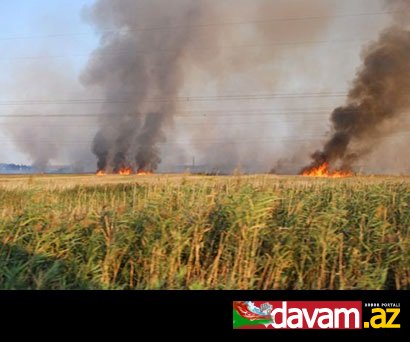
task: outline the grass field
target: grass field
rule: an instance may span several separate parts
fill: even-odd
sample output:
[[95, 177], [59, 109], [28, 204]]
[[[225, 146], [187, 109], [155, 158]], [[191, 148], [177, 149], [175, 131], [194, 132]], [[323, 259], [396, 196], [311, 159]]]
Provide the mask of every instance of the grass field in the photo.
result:
[[267, 175], [220, 177], [192, 176], [188, 175], [118, 176], [97, 177], [93, 175], [46, 176], [0, 176], [0, 288], [5, 289], [410, 289], [410, 177], [359, 177], [339, 179], [316, 179], [300, 177], [279, 177]]

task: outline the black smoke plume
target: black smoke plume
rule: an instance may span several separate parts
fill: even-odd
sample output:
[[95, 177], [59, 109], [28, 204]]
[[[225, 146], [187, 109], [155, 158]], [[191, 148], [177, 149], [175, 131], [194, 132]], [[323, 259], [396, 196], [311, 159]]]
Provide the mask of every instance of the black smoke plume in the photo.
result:
[[[88, 19], [102, 34], [100, 45], [94, 53], [82, 77], [82, 82], [89, 87], [95, 87], [106, 100], [102, 110], [106, 115], [100, 116], [99, 131], [95, 136], [92, 149], [98, 160], [98, 169], [115, 173], [123, 167], [151, 171], [155, 170], [161, 161], [162, 146], [166, 140], [166, 134], [173, 127], [175, 114], [180, 105], [175, 99], [180, 97], [184, 84], [195, 79], [198, 68], [211, 78], [217, 88], [232, 76], [239, 76], [263, 65], [271, 65], [279, 50], [275, 43], [320, 35], [328, 21], [326, 17], [334, 8], [330, 5], [306, 5], [306, 1], [278, 2], [260, 0], [256, 2], [180, 0], [176, 1], [162, 0], [149, 1], [129, 0], [99, 0], [86, 13]], [[228, 144], [226, 148], [202, 145], [193, 147], [204, 156], [205, 164], [224, 163], [235, 166], [238, 162], [238, 150], [244, 153], [249, 149], [246, 159], [255, 154], [253, 148], [229, 144], [229, 135], [217, 125], [223, 120], [215, 117], [210, 124], [191, 132], [193, 137], [200, 140], [225, 140]], [[245, 25], [218, 25], [218, 23], [240, 22], [252, 19], [291, 17], [297, 15], [301, 10], [324, 17], [303, 26], [303, 38], [299, 38], [300, 26], [279, 22], [252, 23]], [[250, 78], [265, 91], [263, 85], [275, 83], [279, 76], [273, 73], [259, 72]], [[248, 50], [246, 55], [239, 49], [227, 49], [223, 46], [255, 44], [263, 47]], [[254, 87], [247, 89], [248, 83], [236, 84], [238, 92], [257, 92]], [[281, 29], [286, 24], [286, 30]]]
[[94, 138], [93, 151], [98, 159], [98, 169], [110, 172], [116, 172], [125, 167], [139, 170], [154, 171], [162, 159], [160, 159], [158, 144], [164, 141], [164, 129], [172, 124], [179, 89], [183, 81], [183, 67], [182, 59], [186, 46], [191, 40], [193, 30], [176, 27], [167, 32], [160, 28], [176, 25], [175, 18], [181, 18], [181, 25], [188, 26], [195, 24], [201, 16], [201, 5], [196, 2], [185, 0], [172, 5], [165, 1], [156, 1], [152, 3], [130, 0], [99, 0], [88, 13], [90, 19], [103, 33], [100, 46], [94, 53], [82, 78], [85, 84], [99, 87], [105, 97], [104, 111], [112, 113], [101, 116], [100, 129]]
[[389, 6], [395, 13], [395, 25], [382, 32], [378, 40], [367, 47], [363, 53], [363, 65], [358, 72], [348, 95], [346, 105], [335, 109], [331, 115], [332, 135], [321, 150], [317, 151], [312, 155], [313, 161], [309, 166], [302, 170], [302, 172], [319, 166], [326, 162], [332, 166], [346, 170], [351, 170], [357, 160], [372, 152], [380, 138], [384, 133], [382, 129], [384, 124], [391, 120], [399, 117], [404, 111], [410, 107], [410, 32], [406, 27], [407, 23], [403, 20], [405, 15], [410, 12], [410, 0], [405, 0], [388, 1]]

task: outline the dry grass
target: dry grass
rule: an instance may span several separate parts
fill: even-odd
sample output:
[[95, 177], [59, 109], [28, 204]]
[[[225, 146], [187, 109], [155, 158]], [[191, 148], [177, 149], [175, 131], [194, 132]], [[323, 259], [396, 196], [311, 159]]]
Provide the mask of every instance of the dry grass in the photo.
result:
[[362, 177], [342, 179], [318, 179], [261, 175], [249, 176], [215, 177], [165, 175], [124, 177], [116, 176], [97, 177], [93, 175], [45, 176], [0, 176], [0, 289], [70, 289], [74, 288], [103, 289], [389, 289], [410, 289], [410, 177]]

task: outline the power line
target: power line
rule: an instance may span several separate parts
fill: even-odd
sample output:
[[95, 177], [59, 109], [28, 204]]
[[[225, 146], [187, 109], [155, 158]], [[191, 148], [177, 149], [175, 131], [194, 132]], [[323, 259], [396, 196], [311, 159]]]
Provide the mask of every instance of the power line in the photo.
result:
[[385, 11], [383, 12], [353, 13], [351, 14], [339, 14], [327, 16], [316, 16], [294, 17], [281, 18], [259, 19], [247, 21], [211, 23], [206, 24], [188, 25], [160, 26], [155, 27], [137, 28], [138, 27], [119, 30], [104, 30], [91, 33], [92, 32], [64, 33], [56, 33], [43, 35], [39, 35], [7, 37], [0, 37], [0, 41], [2, 41], [36, 39], [47, 38], [56, 38], [74, 36], [83, 36], [99, 34], [101, 35], [106, 34], [137, 32], [158, 31], [165, 31], [183, 29], [200, 29], [209, 27], [224, 26], [235, 26], [255, 24], [265, 24], [279, 22], [288, 22], [312, 20], [331, 19], [335, 19], [351, 17], [375, 16], [388, 15], [398, 13], [402, 13], [404, 12], [390, 11]]
[[[235, 141], [231, 139], [224, 140], [208, 139], [198, 139], [175, 141], [160, 142], [153, 144], [156, 145], [162, 146], [175, 145], [188, 145], [193, 146], [200, 143], [214, 145], [212, 144], [221, 145], [258, 144], [265, 144], [283, 142], [291, 143], [295, 142], [318, 141], [325, 138], [329, 138], [329, 134], [317, 134], [310, 136], [297, 136], [296, 138], [291, 136], [272, 138], [262, 138], [242, 139], [238, 141]], [[82, 145], [86, 144], [88, 145], [93, 144], [93, 141], [83, 141], [79, 140], [73, 141], [65, 141], [37, 139], [15, 139], [11, 140], [0, 140], [0, 143], [23, 143], [38, 144], [36, 143], [45, 144], [49, 144], [61, 146], [62, 145]], [[410, 133], [410, 129], [406, 129], [390, 133], [387, 135], [375, 138], [372, 140], [381, 140], [394, 138], [398, 135], [407, 135]]]
[[[243, 116], [251, 119], [255, 116], [284, 116], [293, 115], [310, 116], [314, 117], [318, 116], [323, 117], [323, 114], [330, 114], [336, 107], [331, 108], [321, 109], [319, 108], [315, 110], [314, 109], [301, 111], [295, 111], [289, 110], [280, 111], [248, 110], [214, 110], [216, 111], [209, 110], [185, 111], [173, 113], [172, 118], [197, 118], [199, 119], [204, 118], [214, 117], [218, 118], [223, 117], [238, 117]], [[124, 117], [130, 113], [115, 112], [117, 113], [91, 113], [69, 114], [71, 113], [36, 114], [32, 113], [28, 114], [0, 114], [0, 117], [7, 118], [80, 118], [89, 117], [93, 118], [95, 117], [100, 118], [117, 116]], [[344, 113], [353, 113], [357, 111], [353, 109], [349, 110], [345, 109]], [[162, 113], [153, 112], [143, 116], [162, 114]]]
[[[201, 117], [204, 115], [214, 115], [218, 116], [221, 114], [251, 114], [255, 113], [262, 114], [276, 114], [280, 115], [293, 114], [313, 114], [332, 111], [335, 107], [308, 107], [303, 109], [295, 108], [290, 108], [278, 111], [274, 111], [264, 108], [258, 108], [242, 109], [238, 110], [234, 109], [215, 109], [217, 110], [209, 109], [195, 110], [177, 111], [174, 116], [178, 116]], [[71, 116], [104, 116], [125, 115], [130, 113], [120, 112], [92, 112], [90, 113], [82, 113], [78, 114], [68, 113], [54, 113], [50, 114], [26, 113], [0, 114], [0, 117], [26, 117], [51, 116], [55, 117], [64, 116], [62, 117]], [[202, 114], [199, 116], [194, 114]], [[155, 115], [155, 112], [151, 113]]]
[[[282, 123], [300, 123], [324, 121], [318, 117], [317, 119], [291, 120], [287, 120], [279, 119], [275, 121], [259, 121], [237, 122], [237, 121], [226, 123], [227, 122], [222, 123], [218, 123], [215, 127], [223, 126], [227, 126], [232, 127], [244, 125], [244, 126], [257, 125], [273, 124]], [[36, 127], [47, 128], [61, 128], [65, 127], [86, 128], [100, 128], [100, 126], [95, 124], [60, 124], [56, 125], [52, 124], [51, 125], [47, 124], [42, 124], [34, 125], [30, 123], [30, 128]], [[175, 127], [184, 126], [201, 126], [201, 127], [205, 124], [201, 122], [179, 122], [174, 124]], [[0, 121], [0, 126], [22, 126], [26, 127], [21, 122], [17, 123], [1, 123]]]
[[[308, 111], [295, 111], [297, 112], [287, 111], [278, 112], [272, 111], [260, 112], [251, 110], [245, 111], [232, 112], [228, 110], [226, 111], [217, 111], [208, 113], [207, 111], [185, 112], [176, 113], [171, 116], [174, 118], [178, 118], [182, 117], [191, 118], [203, 118], [214, 117], [218, 118], [223, 117], [240, 117], [242, 116], [251, 118], [255, 116], [286, 116], [290, 115], [313, 116], [313, 117], [318, 116], [323, 117], [323, 114], [329, 114], [335, 109], [333, 108], [324, 110]], [[124, 117], [125, 113], [95, 113], [93, 114], [0, 114], [0, 117], [7, 118], [75, 118], [92, 117], [117, 116]], [[344, 113], [353, 113], [357, 110], [345, 110]], [[153, 115], [158, 114], [154, 112], [154, 113], [148, 115]]]
[[[193, 112], [189, 114], [190, 112], [176, 113], [171, 117], [178, 118], [184, 117], [189, 118], [228, 117], [238, 117], [245, 116], [243, 117], [265, 116], [284, 116], [291, 115], [314, 116], [323, 116], [320, 114], [329, 114], [332, 110], [331, 108], [330, 110], [309, 112], [310, 111], [300, 112], [259, 112], [250, 110], [246, 112], [238, 112], [238, 113], [227, 111], [222, 111], [218, 114], [215, 113], [211, 114], [205, 111], [199, 112]], [[7, 118], [73, 118], [94, 117], [98, 117], [111, 116], [109, 117], [118, 116], [123, 117], [125, 113], [101, 113], [99, 114], [31, 114], [0, 114], [0, 117]], [[154, 116], [157, 113], [153, 113]]]
[[[212, 101], [251, 100], [258, 100], [292, 98], [290, 99], [299, 98], [320, 98], [345, 97], [348, 93], [340, 93], [321, 92], [317, 93], [292, 93], [284, 94], [286, 93], [266, 94], [234, 95], [201, 96], [186, 96], [147, 98], [140, 102], [171, 102], [175, 101], [180, 102], [191, 102]], [[99, 99], [73, 99], [57, 101], [45, 100], [13, 100], [0, 102], [0, 106], [41, 105], [89, 104], [132, 103], [132, 100], [122, 99]]]
[[[199, 143], [214, 145], [224, 145], [257, 144], [265, 144], [283, 142], [291, 143], [296, 142], [304, 142], [308, 141], [312, 142], [316, 140], [319, 141], [330, 136], [326, 134], [321, 135], [317, 135], [294, 138], [290, 136], [273, 139], [256, 138], [254, 139], [242, 139], [239, 141], [228, 140], [228, 141], [209, 139], [202, 139], [179, 141], [159, 142], [155, 144], [160, 146], [187, 145], [193, 146]], [[93, 143], [93, 141], [60, 141], [52, 140], [30, 139], [17, 139], [15, 140], [0, 140], [0, 143], [24, 143], [37, 144], [35, 143], [58, 145], [82, 145], [86, 144], [89, 145]], [[410, 130], [402, 130], [391, 134], [373, 139], [374, 140], [390, 139], [396, 137], [398, 132], [401, 135], [409, 135], [404, 133], [410, 133]]]
[[[311, 115], [315, 116], [321, 113], [325, 114], [331, 111], [316, 112], [312, 113], [308, 112], [303, 113], [301, 112], [256, 112], [250, 111], [246, 113], [236, 113], [226, 114], [222, 113], [218, 115], [210, 115], [205, 113], [203, 114], [190, 115], [184, 114], [178, 114], [173, 115], [174, 118], [183, 117], [194, 118], [217, 117], [238, 117], [243, 116], [247, 117], [260, 116], [271, 116], [276, 115], [280, 116], [285, 115]], [[11, 114], [4, 115], [0, 114], [0, 117], [7, 118], [71, 118], [96, 117], [103, 117], [107, 114], [85, 114], [71, 115], [67, 115], [49, 114], [51, 115], [43, 114], [38, 115], [36, 114], [32, 115], [20, 114], [15, 115]], [[119, 114], [114, 114], [113, 116]]]
[[[228, 49], [241, 49], [256, 48], [278, 46], [312, 45], [319, 44], [359, 43], [370, 42], [371, 38], [365, 38], [361, 39], [341, 39], [302, 41], [286, 42], [278, 42], [267, 44], [245, 44], [228, 46], [202, 47], [191, 47], [185, 51], [187, 52], [194, 51], [205, 51], [214, 50], [216, 51]], [[8, 62], [17, 61], [33, 60], [56, 59], [62, 59], [70, 57], [79, 58], [90, 57], [93, 53], [91, 52], [87, 54], [73, 54], [49, 56], [32, 56], [22, 57], [4, 58], [0, 58], [0, 61], [10, 61]], [[133, 55], [144, 54], [144, 55], [155, 54], [161, 52], [179, 52], [175, 49], [157, 49], [149, 51], [139, 50], [140, 51], [117, 49], [113, 49], [114, 53], [103, 53], [99, 52], [97, 56], [123, 56], [123, 53], [127, 54], [128, 53]], [[154, 66], [161, 66], [164, 64], [154, 64]], [[117, 51], [120, 53], [115, 53]]]
[[[236, 128], [237, 127], [248, 127], [253, 126], [287, 124], [295, 124], [299, 123], [303, 124], [310, 123], [316, 123], [323, 122], [323, 120], [304, 119], [306, 120], [288, 120], [266, 121], [239, 122], [223, 123], [219, 123], [213, 127], [209, 127], [209, 130], [211, 130], [222, 127]], [[32, 128], [48, 128], [52, 129], [71, 128], [76, 128], [80, 129], [83, 128], [93, 130], [101, 128], [97, 125], [86, 125], [82, 124], [72, 125], [68, 124], [50, 125], [49, 124], [37, 125], [30, 124], [29, 127]], [[170, 129], [175, 129], [181, 127], [203, 127], [204, 123], [189, 123], [185, 122], [176, 124]], [[23, 123], [0, 123], [0, 127], [17, 127], [21, 126], [24, 128], [28, 127], [21, 124]], [[320, 133], [324, 131], [321, 129]], [[309, 132], [313, 132], [311, 129]]]
[[[193, 146], [199, 143], [213, 145], [225, 145], [258, 144], [265, 144], [283, 142], [291, 143], [295, 142], [318, 141], [330, 136], [326, 134], [321, 135], [317, 135], [294, 138], [290, 136], [273, 139], [256, 138], [254, 139], [242, 139], [239, 141], [229, 140], [227, 141], [211, 139], [202, 139], [179, 141], [158, 142], [154, 145], [164, 146], [183, 145], [188, 145]], [[16, 140], [8, 140], [0, 141], [0, 143], [21, 143], [21, 142], [34, 144], [39, 143], [43, 144], [62, 145], [82, 145], [86, 144], [89, 145], [93, 143], [93, 141], [64, 141], [33, 139], [18, 139]], [[376, 138], [373, 140], [380, 140], [393, 138], [397, 136], [395, 133], [400, 133], [400, 135], [409, 135], [404, 133], [410, 133], [410, 130], [404, 130], [402, 131], [396, 132], [392, 134]]]
[[[288, 138], [266, 139], [246, 139], [238, 141], [206, 140], [205, 139], [199, 140], [173, 141], [163, 142], [159, 142], [154, 145], [158, 145], [164, 146], [171, 145], [194, 145], [198, 143], [217, 144], [228, 144], [226, 145], [234, 144], [265, 143], [272, 143], [280, 141], [289, 141], [293, 142], [302, 141], [310, 141], [313, 139], [320, 139], [327, 136], [315, 135], [315, 136], [303, 138]], [[0, 141], [0, 143], [15, 143], [22, 142], [34, 144], [37, 143], [41, 143], [59, 145], [75, 145], [92, 144], [94, 141], [60, 141], [52, 140], [20, 139], [15, 140]]]
[[[216, 125], [210, 128], [229, 127], [246, 126], [244, 127], [252, 126], [256, 126], [282, 123], [287, 124], [302, 123], [300, 124], [309, 123], [323, 123], [323, 119], [321, 118], [296, 119], [290, 120], [288, 119], [284, 120], [281, 118], [274, 121], [257, 121], [255, 120], [243, 122], [239, 121], [217, 123]], [[72, 128], [83, 128], [98, 129], [101, 127], [97, 124], [32, 124], [30, 123], [30, 128]], [[203, 127], [204, 123], [200, 122], [176, 122], [172, 128], [177, 128], [181, 126], [199, 126]], [[0, 122], [0, 126], [6, 127], [11, 126], [22, 126], [25, 128], [26, 126], [20, 122]], [[406, 121], [402, 123], [410, 124], [410, 122]], [[310, 129], [309, 132], [313, 132]], [[324, 130], [319, 130], [322, 132]]]

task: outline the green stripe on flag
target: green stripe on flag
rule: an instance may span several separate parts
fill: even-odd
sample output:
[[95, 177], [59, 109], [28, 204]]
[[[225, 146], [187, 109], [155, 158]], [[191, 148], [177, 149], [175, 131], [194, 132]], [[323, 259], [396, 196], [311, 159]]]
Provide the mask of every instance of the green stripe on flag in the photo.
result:
[[252, 326], [266, 324], [271, 323], [271, 320], [264, 319], [252, 321], [242, 317], [234, 308], [233, 311], [233, 328], [236, 329], [240, 328], [244, 326]]

